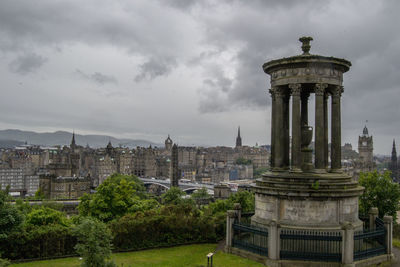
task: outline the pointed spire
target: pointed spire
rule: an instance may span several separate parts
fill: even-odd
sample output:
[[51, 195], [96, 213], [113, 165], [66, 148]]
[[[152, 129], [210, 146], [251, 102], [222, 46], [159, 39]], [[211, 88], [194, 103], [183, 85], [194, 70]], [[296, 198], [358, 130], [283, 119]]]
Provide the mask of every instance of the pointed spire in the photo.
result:
[[236, 147], [241, 147], [242, 145], [242, 140], [240, 134], [240, 125], [238, 128], [238, 135], [236, 139]]
[[73, 133], [72, 138], [70, 146], [72, 149], [76, 148], [75, 135], [74, 130]]
[[395, 143], [395, 139], [393, 139], [393, 145], [392, 150], [392, 154], [397, 154], [396, 151]]

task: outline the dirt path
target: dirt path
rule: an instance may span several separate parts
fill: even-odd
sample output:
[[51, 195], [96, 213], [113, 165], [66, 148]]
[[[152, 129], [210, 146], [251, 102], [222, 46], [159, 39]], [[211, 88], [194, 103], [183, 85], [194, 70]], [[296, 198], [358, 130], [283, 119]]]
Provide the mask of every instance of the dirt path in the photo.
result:
[[395, 259], [397, 259], [390, 265], [393, 267], [400, 267], [400, 250], [398, 248], [394, 247], [393, 248], [393, 254], [395, 255]]

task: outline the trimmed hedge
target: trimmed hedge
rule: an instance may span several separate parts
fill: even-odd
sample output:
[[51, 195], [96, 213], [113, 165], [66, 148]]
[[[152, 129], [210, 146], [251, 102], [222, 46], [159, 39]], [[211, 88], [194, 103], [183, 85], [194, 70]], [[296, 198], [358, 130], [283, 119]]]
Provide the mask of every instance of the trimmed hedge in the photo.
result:
[[8, 241], [0, 243], [0, 251], [2, 251], [2, 257], [13, 260], [20, 259], [35, 259], [76, 254], [74, 247], [76, 244], [76, 239], [72, 234], [70, 228], [58, 225], [49, 225], [45, 226], [35, 227], [18, 232], [12, 233], [7, 240]]
[[216, 242], [220, 238], [221, 231], [217, 231], [215, 220], [211, 217], [200, 216], [200, 212], [189, 206], [180, 206], [166, 206], [162, 208], [160, 212], [149, 211], [147, 212], [139, 212], [132, 215], [126, 215], [117, 220], [113, 221], [109, 224], [114, 237], [113, 242], [115, 248], [122, 250], [133, 250], [163, 246], [170, 246], [174, 245], [198, 242]]

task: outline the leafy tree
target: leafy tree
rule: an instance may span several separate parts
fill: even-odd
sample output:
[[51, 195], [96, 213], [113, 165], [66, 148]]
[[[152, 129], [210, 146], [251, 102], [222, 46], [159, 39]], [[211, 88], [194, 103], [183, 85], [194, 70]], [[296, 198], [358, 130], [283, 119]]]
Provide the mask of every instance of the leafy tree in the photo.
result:
[[141, 209], [152, 208], [156, 206], [155, 200], [144, 200], [147, 197], [144, 185], [137, 177], [118, 174], [114, 174], [106, 179], [102, 184], [97, 187], [97, 192], [92, 195], [85, 194], [80, 200], [82, 200], [78, 207], [81, 215], [94, 217], [106, 222], [118, 217], [122, 216], [129, 212], [134, 212]]
[[41, 188], [40, 188], [35, 192], [34, 199], [40, 200], [43, 199], [45, 199], [45, 194], [43, 192]]
[[102, 222], [93, 218], [87, 217], [82, 219], [81, 223], [74, 228], [73, 233], [78, 238], [78, 242], [75, 248], [78, 254], [82, 256], [84, 261], [83, 260], [82, 266], [87, 267], [94, 267], [113, 266], [117, 266], [112, 262], [106, 260], [110, 258], [112, 245], [111, 246], [112, 235], [108, 227]]
[[212, 197], [208, 194], [208, 193], [207, 189], [204, 187], [200, 189], [199, 189], [191, 194], [191, 198], [196, 199], [207, 199]]
[[224, 213], [224, 215], [227, 210], [235, 208], [234, 207], [235, 202], [236, 203], [240, 203], [242, 208], [243, 213], [244, 212], [251, 212], [255, 210], [255, 203], [254, 193], [252, 193], [248, 191], [240, 191], [231, 195], [228, 199], [222, 200], [217, 200], [213, 203], [211, 203], [207, 206], [205, 207], [205, 211], [207, 214], [211, 214], [216, 215], [214, 214]]
[[8, 190], [9, 192], [9, 187], [7, 187], [5, 191], [0, 188], [0, 242], [8, 237], [9, 234], [19, 229], [23, 221], [23, 217], [16, 207], [15, 207], [11, 205], [7, 202], [9, 199]]
[[376, 171], [372, 172], [360, 173], [359, 184], [365, 188], [364, 194], [360, 197], [360, 214], [368, 214], [369, 209], [372, 207], [377, 207], [379, 211], [379, 216], [382, 217], [385, 215], [393, 216], [395, 222], [397, 215], [397, 210], [399, 210], [400, 192], [400, 185], [396, 183], [392, 182], [391, 173], [387, 171], [381, 174]]
[[249, 160], [242, 157], [238, 158], [235, 162], [235, 164], [240, 165], [250, 165], [252, 164], [252, 160]]
[[170, 204], [177, 205], [182, 203], [183, 201], [184, 203], [183, 197], [187, 194], [178, 187], [171, 187], [168, 191], [161, 196], [162, 200], [164, 204]]
[[68, 226], [69, 224], [67, 219], [65, 216], [65, 214], [59, 211], [46, 207], [41, 207], [37, 209], [33, 209], [30, 213], [29, 212], [26, 218], [26, 223], [27, 225], [38, 226], [57, 224], [64, 226]]
[[239, 191], [233, 194], [232, 193], [228, 199], [228, 200], [230, 208], [233, 208], [234, 203], [240, 203], [243, 212], [250, 212], [255, 210], [255, 197], [254, 193], [247, 191], [243, 190], [245, 191]]

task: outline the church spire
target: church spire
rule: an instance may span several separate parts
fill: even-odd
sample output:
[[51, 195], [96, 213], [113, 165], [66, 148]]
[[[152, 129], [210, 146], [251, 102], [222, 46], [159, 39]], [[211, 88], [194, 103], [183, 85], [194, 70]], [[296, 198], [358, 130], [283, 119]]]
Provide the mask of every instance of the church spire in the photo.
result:
[[76, 148], [75, 135], [74, 130], [73, 133], [72, 138], [70, 146], [71, 149], [75, 149]]
[[393, 144], [392, 151], [391, 162], [389, 166], [390, 171], [391, 169], [392, 175], [392, 179], [397, 182], [398, 182], [398, 175], [399, 173], [398, 168], [397, 155], [395, 143], [395, 141], [393, 138]]
[[240, 125], [238, 128], [238, 135], [236, 139], [236, 147], [241, 147], [242, 145], [242, 140], [240, 134]]
[[395, 139], [393, 139], [392, 155], [392, 160], [394, 156], [395, 157], [397, 158], [397, 155], [395, 143]]

